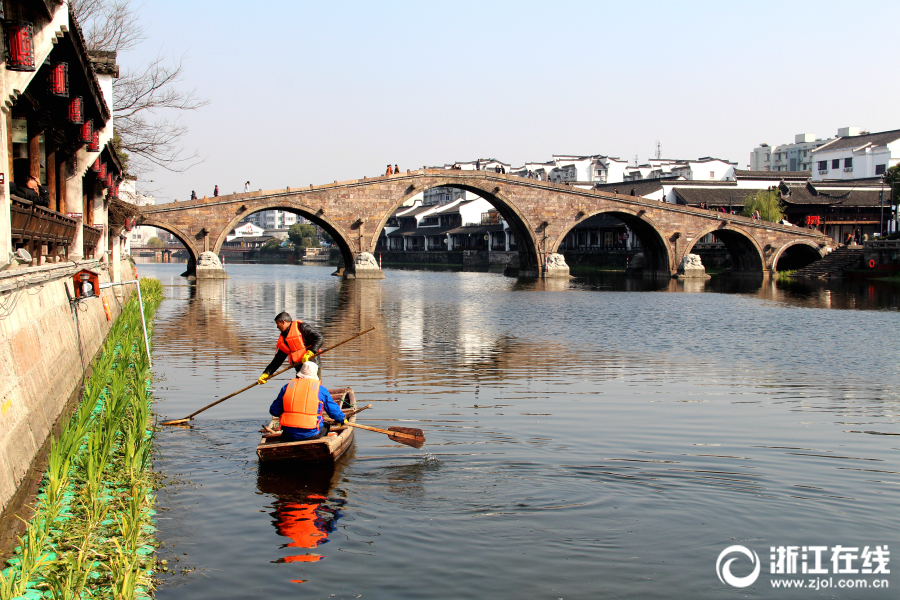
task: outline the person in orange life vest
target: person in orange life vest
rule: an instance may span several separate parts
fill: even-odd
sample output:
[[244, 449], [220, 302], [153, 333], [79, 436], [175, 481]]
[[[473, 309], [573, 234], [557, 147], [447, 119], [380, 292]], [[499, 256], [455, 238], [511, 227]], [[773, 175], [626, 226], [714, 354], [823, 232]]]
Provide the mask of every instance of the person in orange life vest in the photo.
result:
[[285, 441], [314, 439], [324, 437], [329, 432], [330, 426], [323, 421], [323, 412], [327, 413], [339, 426], [343, 424], [345, 416], [326, 388], [320, 384], [317, 376], [318, 366], [313, 362], [304, 362], [295, 379], [284, 385], [270, 408], [270, 414], [274, 417], [279, 417], [281, 428], [281, 439]]
[[276, 325], [281, 332], [276, 344], [277, 353], [258, 380], [258, 384], [262, 385], [266, 383], [268, 379], [283, 363], [286, 358], [299, 370], [300, 366], [305, 362], [311, 359], [323, 344], [323, 336], [311, 326], [301, 321], [293, 321], [290, 315], [286, 312], [282, 312], [275, 317]]

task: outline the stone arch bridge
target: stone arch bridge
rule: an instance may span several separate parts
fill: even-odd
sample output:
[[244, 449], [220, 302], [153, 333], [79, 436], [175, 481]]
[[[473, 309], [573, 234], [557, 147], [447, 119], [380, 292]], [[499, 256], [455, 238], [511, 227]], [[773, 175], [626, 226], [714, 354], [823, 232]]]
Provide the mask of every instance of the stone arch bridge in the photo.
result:
[[706, 235], [712, 233], [730, 251], [735, 271], [753, 273], [773, 272], [780, 256], [791, 247], [813, 259], [823, 256], [834, 241], [815, 230], [805, 229], [695, 208], [490, 172], [425, 169], [398, 174], [309, 187], [244, 193], [145, 207], [140, 211], [139, 224], [160, 228], [178, 237], [190, 253], [199, 278], [226, 276], [220, 266], [205, 267], [200, 255], [208, 250], [218, 255], [228, 233], [250, 214], [266, 210], [284, 210], [297, 213], [328, 231], [342, 252], [345, 278], [383, 278], [373, 255], [379, 236], [389, 217], [407, 200], [428, 189], [445, 186], [468, 190], [488, 200], [509, 224], [516, 237], [520, 258], [520, 277], [568, 277], [568, 268], [557, 250], [568, 232], [586, 219], [604, 213], [622, 220], [641, 239], [644, 255], [644, 275], [673, 277], [684, 256]]

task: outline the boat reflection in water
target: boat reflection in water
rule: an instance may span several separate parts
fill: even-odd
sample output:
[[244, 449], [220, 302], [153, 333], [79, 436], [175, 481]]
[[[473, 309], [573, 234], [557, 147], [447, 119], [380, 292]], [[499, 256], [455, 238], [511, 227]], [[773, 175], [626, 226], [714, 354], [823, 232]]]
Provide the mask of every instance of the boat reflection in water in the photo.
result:
[[[281, 549], [299, 549], [303, 551], [271, 561], [275, 563], [307, 563], [320, 561], [325, 557], [314, 550], [328, 542], [328, 536], [336, 530], [337, 522], [341, 517], [344, 500], [329, 495], [335, 484], [340, 480], [344, 459], [337, 465], [325, 464], [318, 466], [287, 461], [275, 463], [261, 463], [258, 468], [257, 488], [261, 493], [273, 496], [274, 501], [270, 506], [275, 510], [269, 514], [273, 517], [272, 523], [279, 535], [291, 541], [281, 545]], [[295, 583], [304, 583], [306, 579], [290, 579]]]

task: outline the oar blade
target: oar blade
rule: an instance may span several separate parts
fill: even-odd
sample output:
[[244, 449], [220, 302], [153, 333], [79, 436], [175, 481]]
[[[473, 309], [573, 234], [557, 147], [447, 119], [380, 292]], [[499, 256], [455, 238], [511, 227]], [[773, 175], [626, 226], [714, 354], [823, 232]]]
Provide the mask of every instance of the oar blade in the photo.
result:
[[421, 429], [395, 426], [392, 426], [387, 429], [395, 434], [389, 434], [389, 438], [393, 441], [419, 449], [421, 449], [426, 441], [424, 433]]

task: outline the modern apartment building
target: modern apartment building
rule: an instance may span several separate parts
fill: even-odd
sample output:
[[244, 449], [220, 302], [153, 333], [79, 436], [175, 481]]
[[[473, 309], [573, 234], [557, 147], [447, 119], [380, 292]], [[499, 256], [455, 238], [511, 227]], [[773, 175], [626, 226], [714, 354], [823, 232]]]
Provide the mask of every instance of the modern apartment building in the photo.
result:
[[[815, 133], [802, 133], [796, 135], [794, 144], [784, 144], [773, 147], [766, 143], [761, 144], [750, 153], [750, 171], [811, 171], [811, 154], [813, 150], [829, 142], [829, 139], [817, 138]], [[859, 128], [845, 128], [858, 130]]]
[[862, 179], [880, 177], [885, 174], [887, 170], [900, 162], [900, 129], [876, 133], [861, 133], [858, 128], [843, 128], [838, 131], [838, 137], [819, 147], [812, 154], [813, 166], [811, 178], [816, 181]]

